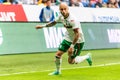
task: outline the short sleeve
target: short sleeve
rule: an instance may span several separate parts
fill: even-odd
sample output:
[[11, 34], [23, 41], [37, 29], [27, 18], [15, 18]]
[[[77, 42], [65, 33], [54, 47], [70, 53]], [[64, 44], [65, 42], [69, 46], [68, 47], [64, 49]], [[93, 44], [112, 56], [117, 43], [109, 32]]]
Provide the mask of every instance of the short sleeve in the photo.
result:
[[77, 21], [71, 21], [71, 25], [73, 26], [73, 29], [79, 28], [80, 27], [80, 23]]
[[55, 21], [58, 22], [62, 22], [62, 16], [59, 16], [55, 18]]

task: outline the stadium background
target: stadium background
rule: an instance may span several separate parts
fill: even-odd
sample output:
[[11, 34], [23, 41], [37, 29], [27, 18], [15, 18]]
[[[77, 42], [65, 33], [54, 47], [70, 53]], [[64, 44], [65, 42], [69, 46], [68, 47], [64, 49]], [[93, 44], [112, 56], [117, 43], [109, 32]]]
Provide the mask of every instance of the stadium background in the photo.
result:
[[[58, 46], [62, 39], [64, 35], [65, 29], [61, 26], [63, 26], [61, 23], [57, 24], [56, 27], [41, 29], [43, 30], [35, 30], [35, 26], [38, 24], [43, 24], [45, 23], [40, 23], [39, 18], [41, 7], [40, 7], [36, 5], [0, 5], [0, 16], [1, 14], [0, 21], [0, 45], [0, 54], [22, 53], [43, 52], [51, 52], [56, 51]], [[119, 48], [120, 46], [120, 23], [119, 25], [120, 19], [120, 14], [119, 16], [120, 11], [117, 9], [113, 9], [102, 8], [98, 9], [94, 8], [84, 8], [74, 7], [70, 7], [70, 12], [75, 15], [76, 15], [78, 21], [79, 20], [81, 22], [83, 31], [85, 35], [85, 39], [86, 41], [84, 49], [94, 49], [113, 48]], [[55, 12], [55, 14], [56, 18], [59, 14], [59, 12], [58, 7], [54, 6], [52, 6]], [[23, 44], [24, 42], [24, 46]]]

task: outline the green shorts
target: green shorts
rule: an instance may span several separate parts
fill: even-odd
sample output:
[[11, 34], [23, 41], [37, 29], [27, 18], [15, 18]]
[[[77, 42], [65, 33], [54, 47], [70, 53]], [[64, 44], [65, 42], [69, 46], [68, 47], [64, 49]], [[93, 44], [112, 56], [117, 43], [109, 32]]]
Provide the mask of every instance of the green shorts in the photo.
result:
[[[76, 56], [80, 55], [82, 49], [84, 44], [84, 42], [80, 43], [76, 43], [76, 46], [75, 44], [74, 49], [73, 56], [71, 56], [71, 58], [75, 58]], [[58, 49], [61, 51], [66, 52], [69, 48], [71, 44], [72, 43], [65, 40], [63, 40], [61, 44], [60, 44]]]

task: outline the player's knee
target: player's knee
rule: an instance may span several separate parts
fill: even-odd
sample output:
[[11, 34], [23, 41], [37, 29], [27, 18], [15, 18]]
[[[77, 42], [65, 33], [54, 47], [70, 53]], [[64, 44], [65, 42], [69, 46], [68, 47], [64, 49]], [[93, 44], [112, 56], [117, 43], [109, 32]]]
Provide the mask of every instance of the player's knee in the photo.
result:
[[56, 56], [61, 57], [63, 53], [59, 51], [56, 53]]
[[70, 56], [74, 53], [73, 52], [69, 52], [68, 50], [68, 56]]
[[74, 64], [74, 62], [70, 61], [67, 62], [70, 64]]
[[70, 64], [74, 64], [74, 59], [72, 59], [68, 58], [68, 63]]
[[61, 57], [56, 55], [55, 57], [56, 59], [60, 59]]
[[60, 54], [56, 54], [56, 56], [55, 57], [60, 59], [61, 57], [61, 55]]

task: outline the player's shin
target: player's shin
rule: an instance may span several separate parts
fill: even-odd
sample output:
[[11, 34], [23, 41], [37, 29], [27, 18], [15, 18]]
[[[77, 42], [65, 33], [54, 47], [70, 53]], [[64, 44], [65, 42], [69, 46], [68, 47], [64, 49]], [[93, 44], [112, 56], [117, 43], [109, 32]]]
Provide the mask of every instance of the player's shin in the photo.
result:
[[83, 55], [85, 56], [76, 56], [75, 59], [75, 63], [80, 63], [87, 59], [88, 58], [90, 57], [87, 55]]
[[56, 68], [58, 72], [61, 72], [61, 67], [62, 59], [60, 57], [56, 56], [55, 65], [56, 63]]

